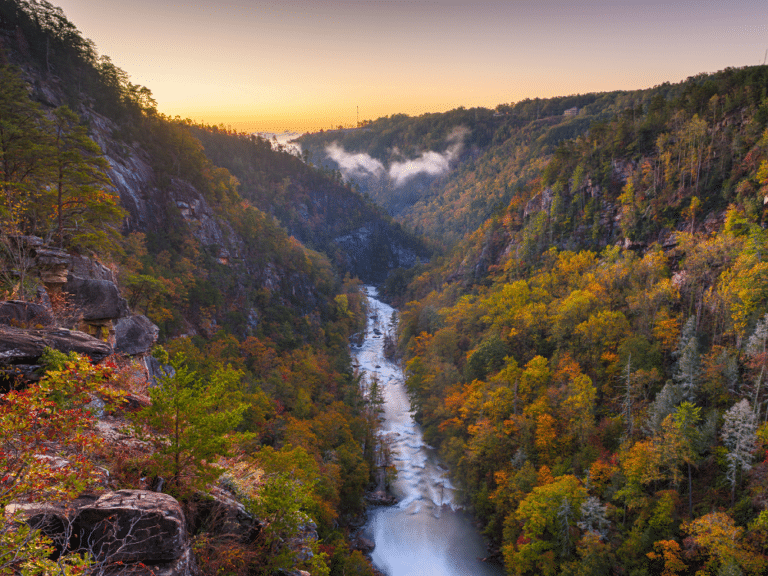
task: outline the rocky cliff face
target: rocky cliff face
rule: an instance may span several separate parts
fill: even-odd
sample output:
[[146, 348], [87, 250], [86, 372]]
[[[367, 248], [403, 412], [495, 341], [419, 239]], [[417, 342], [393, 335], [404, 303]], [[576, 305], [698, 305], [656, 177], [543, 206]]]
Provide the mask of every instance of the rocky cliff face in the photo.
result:
[[420, 262], [424, 261], [415, 250], [400, 243], [388, 226], [376, 223], [369, 223], [346, 235], [335, 238], [334, 242], [344, 249], [346, 261], [346, 267], [354, 274], [368, 282], [379, 283], [385, 280], [389, 270], [396, 268], [409, 268]]
[[87, 356], [97, 363], [115, 352], [145, 359], [158, 338], [158, 328], [144, 316], [135, 316], [130, 313], [126, 300], [121, 296], [112, 271], [96, 261], [45, 245], [41, 239], [33, 237], [16, 239], [28, 250], [31, 274], [39, 278], [38, 302], [10, 301], [0, 302], [0, 371], [2, 384], [7, 387], [19, 376], [28, 379], [36, 379], [39, 368], [39, 361], [46, 347], [67, 353], [73, 351]]

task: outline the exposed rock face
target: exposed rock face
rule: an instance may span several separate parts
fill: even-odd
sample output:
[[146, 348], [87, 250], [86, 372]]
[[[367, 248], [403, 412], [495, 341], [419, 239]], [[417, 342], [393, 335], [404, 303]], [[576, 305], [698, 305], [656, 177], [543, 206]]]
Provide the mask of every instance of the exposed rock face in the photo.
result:
[[141, 315], [136, 315], [125, 318], [119, 318], [115, 323], [115, 330], [116, 342], [115, 351], [121, 353], [128, 355], [136, 355], [149, 352], [157, 340], [159, 333], [159, 328], [145, 316]]
[[262, 527], [258, 520], [247, 511], [244, 505], [235, 498], [228, 490], [215, 486], [209, 491], [214, 500], [200, 504], [199, 521], [211, 525], [210, 531], [219, 536], [226, 536], [243, 543], [249, 543], [255, 541], [261, 531]]
[[75, 305], [85, 322], [122, 318], [129, 314], [127, 301], [121, 297], [117, 286], [109, 280], [97, 279], [83, 279], [70, 274], [63, 289], [71, 296], [71, 303]]
[[172, 497], [166, 494], [137, 490], [122, 490], [104, 494], [93, 503], [79, 510], [75, 522], [81, 533], [89, 535], [82, 541], [90, 548], [96, 549], [111, 562], [142, 562], [146, 564], [159, 564], [173, 562], [182, 556], [187, 543], [184, 515], [178, 502]]
[[53, 504], [32, 504], [18, 507], [29, 524], [43, 530], [61, 549], [65, 546], [71, 550], [87, 552], [93, 555], [97, 573], [114, 574], [126, 573], [162, 576], [185, 576], [195, 574], [196, 570], [186, 530], [185, 518], [180, 505], [173, 497], [165, 494], [140, 490], [123, 490], [115, 492], [108, 492], [100, 496], [82, 496], [66, 507]]
[[116, 279], [113, 271], [108, 268], [97, 261], [91, 259], [83, 256], [72, 255], [69, 259], [69, 274], [77, 278], [103, 280], [116, 283]]
[[26, 327], [39, 325], [46, 326], [52, 325], [55, 321], [49, 309], [42, 305], [28, 302], [14, 300], [0, 302], [0, 324], [9, 325], [17, 327]]
[[112, 353], [112, 346], [98, 339], [81, 332], [59, 328], [49, 329], [25, 330], [8, 326], [0, 326], [0, 364], [4, 365], [21, 364], [36, 364], [46, 347], [52, 348], [67, 353], [72, 351], [89, 356], [93, 360], [98, 362]]

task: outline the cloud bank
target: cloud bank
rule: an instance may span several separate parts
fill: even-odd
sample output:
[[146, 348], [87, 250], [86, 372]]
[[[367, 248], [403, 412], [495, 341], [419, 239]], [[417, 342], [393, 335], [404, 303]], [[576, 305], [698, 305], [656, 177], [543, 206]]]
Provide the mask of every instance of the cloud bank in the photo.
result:
[[470, 131], [466, 128], [460, 127], [453, 130], [446, 140], [450, 146], [442, 153], [431, 151], [423, 152], [416, 158], [408, 160], [392, 162], [387, 171], [381, 162], [364, 153], [348, 154], [336, 141], [326, 147], [326, 154], [337, 163], [342, 174], [346, 179], [375, 176], [382, 176], [385, 172], [396, 187], [401, 187], [411, 179], [423, 174], [438, 176], [449, 171], [451, 162], [457, 159], [462, 150], [464, 140]]
[[418, 158], [401, 162], [395, 162], [391, 164], [388, 173], [390, 178], [398, 188], [403, 185], [409, 180], [423, 173], [432, 176], [438, 176], [450, 170], [450, 163], [460, 155], [465, 137], [469, 132], [468, 128], [460, 127], [453, 130], [446, 139], [450, 145], [443, 154], [432, 151], [422, 153]]
[[326, 154], [337, 163], [342, 174], [347, 179], [356, 177], [379, 176], [385, 172], [384, 165], [379, 161], [364, 153], [352, 154], [348, 154], [336, 141], [326, 147]]

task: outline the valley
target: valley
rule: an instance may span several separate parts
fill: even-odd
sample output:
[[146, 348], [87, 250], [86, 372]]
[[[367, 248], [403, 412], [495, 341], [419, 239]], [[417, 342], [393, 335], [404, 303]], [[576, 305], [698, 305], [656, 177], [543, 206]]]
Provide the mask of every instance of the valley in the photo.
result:
[[[768, 66], [730, 67], [643, 89], [590, 93], [366, 120], [354, 128], [303, 134], [296, 155], [260, 136], [161, 114], [149, 88], [137, 85], [80, 33], [59, 8], [42, 1], [0, 0], [0, 428], [0, 504], [7, 514], [0, 528], [0, 573], [119, 573], [215, 576], [428, 574], [683, 575], [763, 574], [768, 568], [768, 388], [766, 384], [768, 325]], [[177, 544], [145, 548], [133, 529], [148, 523], [165, 531], [145, 538]]]

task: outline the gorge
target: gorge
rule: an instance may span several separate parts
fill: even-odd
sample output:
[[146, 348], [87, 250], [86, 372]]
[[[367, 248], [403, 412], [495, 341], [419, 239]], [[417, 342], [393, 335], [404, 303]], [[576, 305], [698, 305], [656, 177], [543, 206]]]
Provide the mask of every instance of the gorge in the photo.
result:
[[352, 353], [359, 371], [363, 373], [362, 386], [370, 391], [372, 382], [377, 382], [384, 399], [379, 440], [389, 448], [398, 473], [391, 488], [399, 502], [391, 507], [382, 506], [370, 508], [365, 529], [367, 537], [376, 543], [371, 556], [374, 565], [389, 576], [427, 575], [444, 576], [497, 576], [503, 573], [500, 565], [479, 560], [489, 554], [471, 518], [458, 503], [448, 472], [437, 459], [432, 448], [424, 442], [419, 425], [414, 421], [400, 365], [385, 357], [385, 338], [396, 330], [396, 313], [393, 308], [377, 299], [377, 289], [367, 286], [368, 318], [364, 342], [358, 346], [353, 345]]

